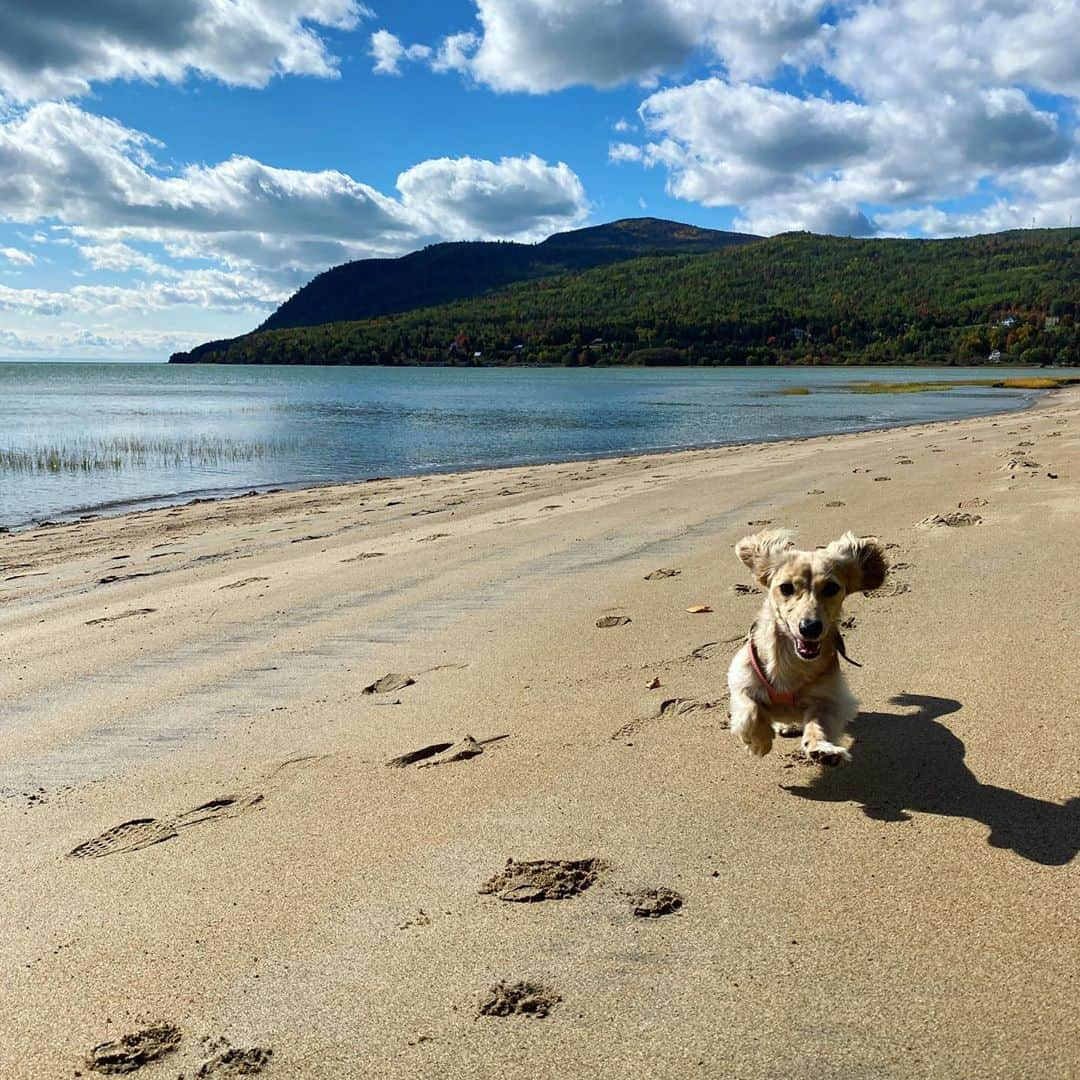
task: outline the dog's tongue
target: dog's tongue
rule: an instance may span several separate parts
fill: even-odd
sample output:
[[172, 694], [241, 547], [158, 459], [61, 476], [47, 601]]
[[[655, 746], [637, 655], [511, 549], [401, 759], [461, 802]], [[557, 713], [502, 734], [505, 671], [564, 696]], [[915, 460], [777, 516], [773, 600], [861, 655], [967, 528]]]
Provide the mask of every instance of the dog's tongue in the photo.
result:
[[800, 656], [805, 659], [815, 659], [820, 653], [822, 644], [818, 641], [808, 641], [799, 637], [796, 641], [796, 650]]

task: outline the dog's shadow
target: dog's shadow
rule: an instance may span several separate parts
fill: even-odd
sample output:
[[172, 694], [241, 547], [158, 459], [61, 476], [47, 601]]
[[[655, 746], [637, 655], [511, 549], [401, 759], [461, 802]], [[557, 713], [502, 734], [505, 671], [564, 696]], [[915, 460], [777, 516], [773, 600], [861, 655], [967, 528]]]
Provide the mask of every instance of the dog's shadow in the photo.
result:
[[1069, 863], [1080, 850], [1080, 796], [1059, 804], [979, 782], [964, 763], [965, 744], [937, 719], [962, 708], [956, 700], [913, 694], [902, 694], [891, 699], [890, 704], [917, 710], [903, 713], [861, 713], [850, 729], [858, 741], [854, 763], [841, 769], [822, 771], [806, 786], [789, 786], [784, 789], [799, 797], [819, 801], [857, 801], [869, 818], [882, 821], [909, 821], [910, 812], [967, 818], [984, 823], [990, 830], [988, 842], [992, 847], [1007, 848], [1027, 859], [1044, 865], [1059, 866]]

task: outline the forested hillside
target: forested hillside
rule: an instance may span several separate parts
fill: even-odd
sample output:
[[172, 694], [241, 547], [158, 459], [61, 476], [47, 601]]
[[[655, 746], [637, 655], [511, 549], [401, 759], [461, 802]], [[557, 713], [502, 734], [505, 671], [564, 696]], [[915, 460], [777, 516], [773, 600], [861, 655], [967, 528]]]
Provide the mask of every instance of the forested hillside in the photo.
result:
[[705, 253], [760, 239], [752, 235], [711, 230], [653, 218], [639, 218], [556, 234], [539, 244], [492, 242], [440, 243], [399, 258], [358, 260], [325, 271], [297, 292], [257, 329], [263, 330], [315, 325], [329, 322], [366, 319], [471, 297], [512, 283], [588, 269], [646, 255]]
[[368, 320], [256, 333], [173, 357], [174, 362], [279, 363], [301, 364], [532, 363], [592, 364], [967, 363], [997, 360], [1024, 363], [1080, 363], [1080, 230], [1028, 230], [951, 240], [861, 240], [793, 233], [704, 255], [636, 259], [582, 272], [519, 284], [469, 300]]

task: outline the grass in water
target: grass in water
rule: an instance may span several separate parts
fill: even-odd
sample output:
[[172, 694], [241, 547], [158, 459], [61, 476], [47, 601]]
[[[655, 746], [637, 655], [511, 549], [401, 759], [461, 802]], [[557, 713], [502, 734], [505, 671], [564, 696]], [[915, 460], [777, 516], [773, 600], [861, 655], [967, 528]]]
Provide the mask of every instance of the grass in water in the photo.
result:
[[87, 473], [149, 467], [202, 467], [244, 462], [276, 455], [295, 447], [293, 441], [259, 442], [241, 442], [219, 437], [171, 438], [110, 437], [77, 439], [54, 445], [0, 448], [0, 472], [29, 473]]
[[[1080, 376], [1025, 376], [1000, 379], [989, 378], [903, 382], [871, 381], [851, 383], [835, 388], [843, 391], [859, 394], [904, 394], [941, 391], [970, 386], [1009, 389], [1050, 390], [1080, 384]], [[809, 387], [789, 387], [773, 392], [777, 395], [810, 394]]]

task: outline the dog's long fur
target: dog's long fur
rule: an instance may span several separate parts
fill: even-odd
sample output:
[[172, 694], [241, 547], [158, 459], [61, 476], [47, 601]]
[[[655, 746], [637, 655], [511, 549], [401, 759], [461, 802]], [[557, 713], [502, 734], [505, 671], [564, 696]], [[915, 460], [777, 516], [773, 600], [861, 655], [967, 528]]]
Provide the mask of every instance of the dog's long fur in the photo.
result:
[[[888, 571], [882, 545], [875, 537], [858, 537], [849, 531], [826, 547], [812, 551], [796, 550], [791, 531], [776, 529], [761, 532], [741, 539], [734, 550], [767, 593], [751, 633], [751, 641], [737, 652], [728, 673], [732, 730], [755, 757], [769, 754], [775, 733], [802, 734], [802, 749], [813, 761], [833, 765], [850, 760], [851, 739], [845, 733], [857, 713], [858, 706], [841, 671], [838, 657], [839, 625], [843, 600], [850, 593], [880, 588]], [[772, 703], [768, 691], [751, 664], [751, 643], [762, 671], [777, 694], [793, 694], [795, 707]], [[813, 623], [821, 623], [820, 634], [804, 635], [799, 626], [816, 630]]]

